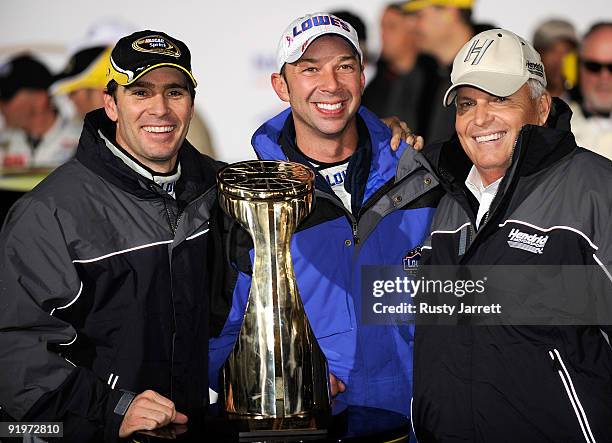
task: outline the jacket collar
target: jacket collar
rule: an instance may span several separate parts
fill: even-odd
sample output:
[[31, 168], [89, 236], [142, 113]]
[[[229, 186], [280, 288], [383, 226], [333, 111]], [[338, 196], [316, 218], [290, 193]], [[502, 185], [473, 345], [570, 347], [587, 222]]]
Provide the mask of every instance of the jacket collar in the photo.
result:
[[[369, 133], [371, 148], [370, 165], [363, 165], [369, 176], [362, 178], [367, 180], [367, 185], [364, 194], [364, 202], [379, 188], [390, 180], [395, 179], [398, 162], [408, 147], [403, 141], [398, 150], [393, 152], [390, 148], [391, 130], [385, 125], [371, 112], [362, 106], [357, 113], [362, 119]], [[279, 144], [281, 133], [287, 119], [292, 118], [290, 107], [262, 125], [254, 134], [251, 141], [258, 157], [263, 160], [296, 160], [288, 157]]]
[[[108, 140], [114, 143], [116, 132], [116, 125], [106, 115], [104, 109], [98, 109], [87, 114], [78, 147], [76, 157], [82, 164], [95, 173], [125, 191], [141, 198], [157, 198], [161, 189], [152, 181], [139, 174], [129, 167], [109, 150], [104, 139], [100, 133]], [[185, 140], [179, 152], [178, 157], [182, 170], [181, 177], [177, 185], [176, 196], [182, 200], [189, 201], [215, 184], [215, 172], [221, 164], [199, 153]]]

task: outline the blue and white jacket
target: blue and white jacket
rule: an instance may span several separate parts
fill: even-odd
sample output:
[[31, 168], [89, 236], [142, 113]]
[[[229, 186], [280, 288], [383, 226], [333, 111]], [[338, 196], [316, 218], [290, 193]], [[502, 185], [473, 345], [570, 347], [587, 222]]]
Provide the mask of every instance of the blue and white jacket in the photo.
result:
[[[390, 149], [391, 132], [374, 114], [362, 107], [359, 111], [360, 138], [369, 133], [369, 143], [362, 143], [349, 162], [347, 177], [353, 193], [362, 196], [358, 211], [349, 212], [319, 173], [315, 185], [316, 201], [312, 212], [292, 236], [291, 251], [298, 286], [311, 326], [328, 361], [330, 371], [346, 384], [347, 390], [337, 398], [347, 404], [383, 408], [409, 415], [412, 386], [413, 326], [383, 325], [367, 325], [362, 322], [362, 305], [360, 285], [362, 265], [401, 265], [404, 257], [424, 242], [440, 195], [437, 178], [432, 174], [424, 157], [404, 144], [395, 152]], [[248, 267], [239, 270], [228, 315], [219, 337], [210, 340], [210, 379], [212, 383], [219, 378], [219, 370], [230, 353], [240, 328], [249, 293], [251, 278]], [[307, 162], [299, 153], [285, 152], [279, 142], [284, 125], [291, 116], [290, 108], [263, 124], [252, 137], [252, 144], [261, 160], [285, 160]], [[252, 254], [246, 247], [242, 255]]]

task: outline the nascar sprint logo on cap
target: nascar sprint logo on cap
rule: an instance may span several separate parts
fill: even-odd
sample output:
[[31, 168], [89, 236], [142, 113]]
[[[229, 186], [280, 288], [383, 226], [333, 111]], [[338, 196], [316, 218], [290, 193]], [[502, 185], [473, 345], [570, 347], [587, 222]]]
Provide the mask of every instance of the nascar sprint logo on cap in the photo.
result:
[[177, 46], [169, 40], [159, 35], [154, 35], [150, 36], [144, 37], [133, 42], [132, 47], [133, 49], [141, 52], [156, 53], [179, 58], [181, 53]]

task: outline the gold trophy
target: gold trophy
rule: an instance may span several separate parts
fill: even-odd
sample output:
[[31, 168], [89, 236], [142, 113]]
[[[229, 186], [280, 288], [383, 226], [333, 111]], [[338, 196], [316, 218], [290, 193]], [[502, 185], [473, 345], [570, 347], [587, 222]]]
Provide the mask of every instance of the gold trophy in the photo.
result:
[[254, 261], [252, 283], [242, 326], [233, 350], [223, 368], [225, 410], [229, 418], [240, 421], [241, 436], [284, 433], [321, 433], [331, 414], [327, 362], [314, 335], [306, 315], [296, 282], [290, 252], [290, 239], [297, 226], [311, 211], [314, 198], [314, 172], [305, 166], [297, 163], [274, 161], [247, 161], [226, 166], [218, 172], [219, 202], [225, 212], [239, 222], [251, 235], [254, 246]]

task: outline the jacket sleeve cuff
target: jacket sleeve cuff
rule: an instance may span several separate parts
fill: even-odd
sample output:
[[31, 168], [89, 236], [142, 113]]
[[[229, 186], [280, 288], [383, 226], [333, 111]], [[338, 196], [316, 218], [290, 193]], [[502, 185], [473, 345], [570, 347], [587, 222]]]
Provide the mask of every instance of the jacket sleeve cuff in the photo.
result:
[[132, 392], [124, 390], [117, 390], [110, 393], [107, 400], [106, 411], [106, 421], [104, 429], [104, 442], [117, 442], [121, 441], [119, 437], [119, 431], [123, 418], [136, 394]]

